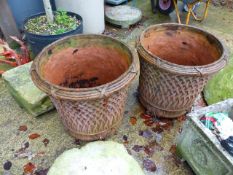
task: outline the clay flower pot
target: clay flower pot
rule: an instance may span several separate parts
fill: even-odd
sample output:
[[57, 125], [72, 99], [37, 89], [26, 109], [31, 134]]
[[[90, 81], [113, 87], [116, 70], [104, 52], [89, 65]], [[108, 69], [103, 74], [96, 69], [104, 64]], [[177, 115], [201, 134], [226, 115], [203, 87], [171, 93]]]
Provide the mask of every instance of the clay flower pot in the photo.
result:
[[184, 114], [190, 109], [194, 101], [212, 75], [216, 73], [224, 67], [228, 60], [228, 55], [226, 49], [221, 41], [211, 34], [198, 28], [184, 25], [169, 23], [171, 24], [165, 24], [155, 25], [148, 28], [141, 34], [137, 47], [140, 58], [141, 69], [139, 91], [141, 103], [153, 114], [162, 117], [173, 118]]
[[49, 95], [57, 110], [65, 127], [71, 135], [78, 139], [85, 140], [91, 140], [102, 139], [113, 133], [117, 129], [121, 122], [123, 116], [124, 108], [127, 96], [128, 87], [130, 83], [139, 71], [139, 64], [137, 54], [123, 43], [113, 38], [101, 35], [78, 35], [65, 38], [55, 42], [42, 50], [33, 63], [31, 70], [32, 79], [36, 86]]

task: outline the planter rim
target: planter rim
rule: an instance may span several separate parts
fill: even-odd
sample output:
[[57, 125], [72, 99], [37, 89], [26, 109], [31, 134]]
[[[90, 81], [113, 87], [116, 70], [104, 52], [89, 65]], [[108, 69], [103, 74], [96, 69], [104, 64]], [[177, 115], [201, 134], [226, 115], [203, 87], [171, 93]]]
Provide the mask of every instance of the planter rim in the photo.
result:
[[[90, 100], [97, 99], [109, 96], [115, 92], [120, 90], [127, 86], [135, 77], [139, 71], [139, 61], [138, 56], [135, 50], [128, 46], [124, 43], [112, 37], [104, 35], [92, 34], [80, 34], [76, 35], [68, 36], [56, 41], [49, 45], [44, 48], [37, 56], [33, 62], [30, 72], [33, 81], [37, 86], [40, 89], [50, 95], [58, 99], [64, 99], [77, 101], [80, 100]], [[39, 73], [39, 65], [42, 54], [57, 45], [61, 44], [65, 41], [67, 41], [72, 38], [80, 39], [91, 38], [89, 37], [102, 38], [107, 38], [116, 42], [127, 49], [130, 54], [131, 58], [131, 64], [126, 71], [114, 80], [108, 83], [99, 86], [88, 88], [68, 88], [53, 84], [44, 79]]]
[[[202, 76], [216, 73], [218, 71], [224, 67], [228, 62], [229, 54], [227, 47], [226, 47], [224, 42], [214, 35], [200, 28], [183, 24], [171, 23], [162, 23], [164, 24], [159, 24], [153, 25], [145, 29], [141, 34], [137, 42], [137, 49], [139, 54], [144, 56], [140, 57], [140, 59], [142, 59], [162, 69], [172, 73], [184, 75]], [[176, 64], [165, 60], [158, 57], [148, 50], [144, 48], [144, 46], [140, 43], [143, 39], [146, 32], [152, 29], [157, 29], [163, 27], [176, 27], [190, 30], [195, 32], [204, 33], [205, 33], [216, 41], [221, 48], [222, 52], [221, 57], [217, 60], [209, 64], [204, 65], [200, 66], [188, 66]]]
[[[71, 33], [76, 30], [80, 27], [82, 26], [83, 21], [82, 17], [78, 14], [68, 11], [66, 11], [69, 16], [75, 16], [77, 19], [81, 21], [81, 25], [80, 23], [75, 29], [68, 31], [64, 33], [51, 35], [41, 34], [37, 34], [29, 32], [26, 30], [25, 26], [29, 20], [39, 16], [45, 15], [45, 12], [41, 12], [33, 15], [25, 19], [23, 23], [23, 29], [25, 33], [26, 31], [26, 33], [31, 35], [45, 37], [45, 38], [48, 37], [52, 37], [50, 36], [55, 37], [69, 34], [70, 33]], [[54, 12], [56, 12], [55, 10]]]

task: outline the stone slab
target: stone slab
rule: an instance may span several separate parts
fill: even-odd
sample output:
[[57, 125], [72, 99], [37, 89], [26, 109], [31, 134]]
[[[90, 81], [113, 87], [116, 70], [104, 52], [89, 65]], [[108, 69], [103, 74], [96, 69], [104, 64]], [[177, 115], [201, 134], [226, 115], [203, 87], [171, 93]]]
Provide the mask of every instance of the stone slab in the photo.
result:
[[120, 26], [123, 28], [129, 28], [129, 26], [134, 24], [140, 21], [142, 17], [142, 12], [138, 8], [129, 6], [130, 5], [119, 5], [121, 6], [110, 7], [106, 6], [105, 9], [105, 20], [110, 23], [116, 25]]
[[126, 0], [106, 0], [105, 2], [109, 4], [116, 5], [118, 5], [122, 3], [128, 1]]
[[215, 135], [207, 128], [201, 123], [199, 119], [206, 113], [211, 111], [212, 112], [230, 112], [233, 105], [233, 98], [207, 107], [205, 107], [197, 110], [192, 112], [193, 113], [188, 114], [188, 119], [183, 127], [182, 133], [178, 136], [177, 141], [177, 152], [183, 159], [187, 161], [197, 175], [233, 175], [233, 157], [228, 154], [220, 144]]
[[31, 66], [31, 62], [26, 64], [7, 71], [2, 75], [3, 79], [4, 79], [8, 89], [11, 94], [21, 107], [25, 108], [28, 112], [34, 116], [38, 116], [53, 109], [54, 107], [48, 96], [37, 88], [33, 83], [31, 79], [29, 71]]
[[50, 175], [94, 175], [92, 174], [99, 175], [145, 175], [138, 163], [133, 157], [129, 155], [126, 149], [123, 144], [120, 144], [116, 142], [110, 141], [96, 141], [98, 142], [93, 142], [86, 145], [80, 149], [76, 148], [71, 149], [66, 151], [56, 159], [54, 163], [47, 174]]

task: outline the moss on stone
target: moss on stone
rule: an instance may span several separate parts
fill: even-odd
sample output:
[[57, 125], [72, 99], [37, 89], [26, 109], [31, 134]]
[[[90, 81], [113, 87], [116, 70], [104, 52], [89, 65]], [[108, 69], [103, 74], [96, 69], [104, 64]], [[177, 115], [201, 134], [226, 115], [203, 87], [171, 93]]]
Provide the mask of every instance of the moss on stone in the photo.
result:
[[33, 83], [30, 76], [29, 72], [31, 65], [31, 61], [30, 63], [17, 67], [8, 71], [3, 74], [3, 79], [4, 79], [8, 89], [11, 94], [21, 107], [25, 108], [28, 112], [35, 116], [38, 116], [52, 109], [53, 109], [53, 105], [48, 96], [37, 88]]
[[108, 141], [99, 141], [97, 142], [93, 142], [88, 144], [80, 149], [76, 148], [66, 151], [55, 160], [55, 162], [49, 170], [48, 175], [94, 175], [92, 174], [99, 175], [144, 175], [144, 174], [138, 163], [134, 160], [132, 156], [129, 155], [127, 151], [123, 145], [116, 142]]
[[205, 99], [209, 105], [222, 101], [223, 101], [229, 98], [233, 98], [233, 56], [230, 60], [229, 65], [222, 70], [213, 77], [207, 84], [204, 89], [204, 95]]

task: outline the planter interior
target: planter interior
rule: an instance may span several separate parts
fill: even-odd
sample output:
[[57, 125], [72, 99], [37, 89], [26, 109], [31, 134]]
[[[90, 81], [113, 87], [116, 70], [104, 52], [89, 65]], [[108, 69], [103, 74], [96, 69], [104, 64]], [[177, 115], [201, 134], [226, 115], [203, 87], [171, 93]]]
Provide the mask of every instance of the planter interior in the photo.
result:
[[129, 53], [124, 52], [120, 49], [106, 43], [100, 43], [96, 44], [91, 42], [91, 44], [85, 45], [71, 45], [67, 47], [60, 49], [55, 49], [55, 51], [50, 51], [52, 53], [47, 62], [44, 62], [42, 69], [42, 75], [44, 79], [53, 84], [69, 88], [87, 88], [99, 86], [113, 81], [123, 74], [128, 69], [130, 64]]
[[200, 31], [194, 30], [188, 30], [187, 28], [174, 26], [160, 28], [156, 29], [152, 28], [146, 31], [143, 38], [141, 38], [141, 43], [145, 50], [146, 50], [154, 56], [172, 63], [180, 65], [189, 66], [201, 66], [209, 64], [214, 62], [220, 58], [222, 54], [222, 52], [216, 44], [217, 43], [216, 39], [208, 35], [204, 35]]
[[113, 38], [102, 35], [95, 35], [80, 35], [68, 36], [54, 42], [42, 50], [35, 60], [32, 66], [31, 71], [32, 78], [38, 87], [49, 95], [54, 95], [54, 90], [56, 89], [57, 94], [60, 98], [78, 100], [85, 99], [88, 95], [88, 99], [100, 98], [100, 92], [105, 92], [105, 96], [111, 95], [112, 93], [127, 87], [127, 86], [133, 79], [136, 75], [139, 69], [138, 59], [136, 53], [125, 44]]

